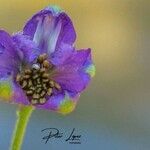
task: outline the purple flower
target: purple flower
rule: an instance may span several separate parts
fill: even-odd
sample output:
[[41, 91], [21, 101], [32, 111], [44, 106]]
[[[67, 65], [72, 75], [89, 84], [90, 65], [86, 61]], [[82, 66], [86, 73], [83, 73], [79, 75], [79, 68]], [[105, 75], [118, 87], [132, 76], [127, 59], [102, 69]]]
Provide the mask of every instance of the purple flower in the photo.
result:
[[32, 105], [37, 108], [41, 108], [55, 111], [66, 114], [70, 112], [74, 109], [77, 102], [79, 98], [80, 94], [87, 86], [92, 76], [94, 76], [95, 68], [91, 59], [91, 50], [89, 49], [75, 50], [74, 43], [76, 38], [76, 34], [72, 23], [70, 19], [65, 12], [61, 11], [58, 7], [47, 7], [36, 14], [29, 20], [21, 32], [12, 35], [12, 36], [3, 30], [0, 30], [0, 95], [1, 99], [5, 99], [12, 103], [15, 103], [27, 105]]

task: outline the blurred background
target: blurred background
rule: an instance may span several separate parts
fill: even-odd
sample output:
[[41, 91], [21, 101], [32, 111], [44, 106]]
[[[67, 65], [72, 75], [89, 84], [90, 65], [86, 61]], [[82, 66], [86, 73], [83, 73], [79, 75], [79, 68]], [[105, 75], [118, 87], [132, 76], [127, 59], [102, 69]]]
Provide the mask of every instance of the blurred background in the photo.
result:
[[[77, 39], [76, 43], [77, 49], [91, 47], [97, 72], [95, 77], [86, 91], [82, 95], [75, 111], [67, 116], [63, 116], [55, 113], [42, 110], [35, 110], [28, 125], [22, 150], [30, 150], [34, 149], [39, 150], [55, 150], [59, 149], [72, 150], [92, 150], [150, 150], [150, 72], [150, 7], [150, 0], [64, 0], [0, 0], [0, 27], [11, 33], [21, 30], [25, 23], [32, 15], [46, 6], [53, 4], [58, 5], [64, 9], [69, 14], [73, 21], [77, 34]], [[15, 123], [16, 117], [15, 113], [17, 106], [0, 102], [0, 150], [8, 150], [12, 133]], [[48, 127], [56, 127], [67, 133], [75, 127], [77, 132], [81, 134], [82, 136], [80, 145], [72, 145], [62, 141], [63, 140], [52, 140], [45, 145], [42, 139], [42, 135], [41, 130]]]

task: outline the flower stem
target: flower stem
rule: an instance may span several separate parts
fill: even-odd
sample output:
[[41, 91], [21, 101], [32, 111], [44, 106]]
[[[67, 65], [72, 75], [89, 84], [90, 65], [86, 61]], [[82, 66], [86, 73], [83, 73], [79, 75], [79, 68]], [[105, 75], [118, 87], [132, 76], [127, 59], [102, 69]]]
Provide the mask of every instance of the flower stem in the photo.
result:
[[18, 116], [15, 127], [13, 134], [12, 141], [11, 145], [10, 150], [21, 150], [21, 148], [24, 136], [28, 122], [33, 110], [34, 110], [34, 107], [30, 106], [21, 106], [17, 112], [17, 118]]

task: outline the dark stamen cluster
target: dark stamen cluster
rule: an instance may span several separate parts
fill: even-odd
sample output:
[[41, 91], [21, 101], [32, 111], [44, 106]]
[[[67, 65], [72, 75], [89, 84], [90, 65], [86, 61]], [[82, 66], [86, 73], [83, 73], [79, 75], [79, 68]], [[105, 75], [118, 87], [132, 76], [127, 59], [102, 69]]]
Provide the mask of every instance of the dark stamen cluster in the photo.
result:
[[39, 56], [36, 63], [34, 64], [33, 64], [32, 68], [23, 70], [23, 73], [17, 75], [16, 80], [20, 85], [25, 92], [28, 97], [29, 101], [33, 104], [43, 104], [47, 101], [46, 96], [51, 96], [53, 93], [53, 89], [60, 90], [61, 88], [59, 84], [54, 81], [50, 79], [48, 72], [53, 66], [45, 59], [47, 59], [47, 55], [45, 54], [43, 54]]

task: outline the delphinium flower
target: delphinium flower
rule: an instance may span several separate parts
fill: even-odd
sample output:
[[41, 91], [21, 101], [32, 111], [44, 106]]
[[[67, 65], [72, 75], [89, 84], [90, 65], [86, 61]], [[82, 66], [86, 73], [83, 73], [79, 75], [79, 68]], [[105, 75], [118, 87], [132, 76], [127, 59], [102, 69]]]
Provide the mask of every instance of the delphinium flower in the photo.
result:
[[6, 100], [11, 103], [15, 103], [23, 105], [32, 106], [36, 108], [51, 110], [65, 114], [69, 113], [74, 109], [79, 98], [80, 94], [87, 86], [92, 76], [94, 76], [95, 70], [91, 57], [91, 49], [86, 49], [76, 50], [74, 45], [76, 38], [76, 33], [71, 20], [65, 12], [61, 10], [57, 7], [47, 7], [36, 14], [27, 22], [22, 31], [19, 32], [12, 35], [3, 30], [0, 30], [0, 96], [1, 100]]
[[1, 91], [1, 99], [5, 99], [8, 98], [9, 102], [22, 104], [25, 105], [32, 105], [37, 108], [41, 108], [45, 109], [52, 110], [63, 113], [68, 113], [73, 110], [79, 98], [81, 92], [85, 89], [94, 73], [95, 69], [91, 59], [91, 50], [89, 49], [76, 50], [74, 44], [76, 38], [76, 34], [72, 23], [70, 19], [67, 14], [56, 7], [48, 7], [36, 14], [29, 20], [21, 32], [16, 33], [11, 36], [6, 32], [4, 30], [0, 30], [0, 69]]

